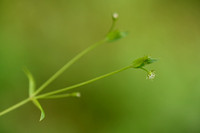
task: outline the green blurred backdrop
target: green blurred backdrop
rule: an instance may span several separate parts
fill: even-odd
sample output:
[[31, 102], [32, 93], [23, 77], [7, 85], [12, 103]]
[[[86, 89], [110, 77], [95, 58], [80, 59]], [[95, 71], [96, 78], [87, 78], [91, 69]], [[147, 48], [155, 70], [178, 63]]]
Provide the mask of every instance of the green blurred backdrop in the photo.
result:
[[129, 64], [136, 58], [146, 55], [159, 58], [160, 61], [148, 67], [156, 69], [157, 77], [153, 82], [145, 79], [146, 74], [144, 72], [131, 69], [113, 76], [76, 89], [81, 92], [82, 98], [70, 98], [55, 100], [40, 100], [46, 112], [46, 119], [39, 123], [39, 118], [40, 112], [30, 103], [6, 115], [0, 117], [0, 133], [200, 133], [200, 73], [199, 69], [200, 63], [200, 4], [199, 0], [84, 0], [0, 0], [0, 111], [22, 100], [28, 96], [28, 82], [22, 70], [23, 66], [27, 66], [33, 73], [39, 86], [50, 76], [69, 60], [79, 52], [93, 43], [103, 38], [107, 32], [111, 24], [111, 13], [118, 12], [120, 17], [116, 27], [126, 30], [130, 32], [129, 36], [117, 42], [103, 45], [92, 51], [76, 63], [57, 80], [48, 87], [47, 91], [53, 90], [74, 84], [106, 73], [120, 68]]

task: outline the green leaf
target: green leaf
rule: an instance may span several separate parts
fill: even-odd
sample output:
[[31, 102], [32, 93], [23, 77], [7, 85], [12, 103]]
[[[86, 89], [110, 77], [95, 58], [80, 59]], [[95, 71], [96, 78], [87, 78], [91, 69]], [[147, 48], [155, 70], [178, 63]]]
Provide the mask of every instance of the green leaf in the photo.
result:
[[44, 97], [44, 99], [53, 99], [62, 98], [71, 97], [69, 96], [74, 97], [80, 97], [81, 96], [80, 92], [72, 92], [74, 93], [69, 93], [65, 94], [55, 95]]
[[28, 77], [29, 83], [29, 97], [31, 97], [35, 90], [36, 84], [35, 86], [35, 81], [32, 74], [31, 73], [27, 68], [24, 68], [24, 71], [27, 77]]
[[[29, 97], [33, 97], [32, 96], [35, 91], [35, 87], [36, 87], [34, 78], [33, 77], [33, 76], [30, 71], [26, 68], [24, 68], [24, 71], [27, 76], [29, 80]], [[45, 117], [45, 113], [42, 107], [37, 99], [32, 98], [32, 102], [34, 103], [37, 108], [38, 106], [38, 108], [41, 112], [40, 121], [44, 119]]]
[[107, 37], [107, 41], [110, 42], [116, 41], [127, 36], [128, 34], [128, 32], [121, 32], [118, 30], [114, 30], [116, 31], [113, 31], [109, 33], [108, 33]]
[[139, 58], [133, 61], [132, 66], [134, 68], [141, 68], [149, 64], [151, 64], [155, 62], [156, 61], [158, 60], [153, 58], [152, 58], [149, 56], [146, 56]]
[[41, 122], [45, 117], [45, 113], [43, 109], [38, 100], [33, 98], [32, 100], [35, 105], [35, 107], [36, 105], [41, 112], [40, 119]]

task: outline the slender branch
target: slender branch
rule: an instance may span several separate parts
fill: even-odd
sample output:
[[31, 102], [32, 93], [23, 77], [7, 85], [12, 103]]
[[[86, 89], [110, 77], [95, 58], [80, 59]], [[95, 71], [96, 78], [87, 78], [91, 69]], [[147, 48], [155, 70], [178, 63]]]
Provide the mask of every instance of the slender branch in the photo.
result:
[[62, 98], [71, 97], [69, 96], [74, 97], [80, 97], [80, 93], [79, 92], [76, 92], [72, 93], [64, 94], [58, 95], [54, 95], [45, 97], [42, 99], [53, 99]]
[[11, 111], [16, 109], [29, 102], [29, 100], [30, 102], [32, 98], [36, 99], [40, 99], [45, 98], [45, 99], [52, 98], [65, 97], [74, 95], [76, 93], [67, 94], [63, 95], [65, 94], [61, 95], [53, 96], [52, 95], [66, 91], [72, 89], [88, 84], [96, 81], [107, 77], [118, 73], [128, 69], [132, 67], [131, 66], [127, 66], [123, 68], [115, 71], [92, 79], [78, 84], [58, 90], [43, 94], [38, 96], [33, 96], [31, 99], [31, 97], [24, 100], [8, 108], [1, 112], [0, 111], [0, 116], [1, 116]]
[[29, 98], [26, 99], [8, 108], [1, 112], [0, 111], [0, 116], [1, 116], [11, 111], [16, 109], [16, 108], [20, 107], [30, 101], [32, 100]]
[[113, 31], [114, 28], [116, 24], [116, 21], [113, 21], [110, 29], [109, 30], [108, 34]]
[[115, 12], [112, 16], [112, 21], [113, 19], [111, 27], [108, 33], [108, 34], [114, 30], [116, 23], [116, 22], [118, 18], [118, 14], [116, 13]]
[[148, 74], [149, 71], [145, 68], [143, 67], [139, 68], [147, 72]]
[[46, 97], [52, 95], [67, 91], [68, 90], [76, 88], [87, 84], [91, 83], [100, 79], [102, 79], [109, 76], [116, 74], [125, 70], [131, 68], [131, 66], [127, 66], [123, 68], [107, 74], [100, 76], [84, 82], [70, 86], [65, 88], [54, 91], [47, 93], [37, 96], [36, 97], [37, 99]]
[[73, 58], [67, 63], [58, 71], [51, 77], [40, 87], [39, 88], [33, 95], [35, 96], [39, 93], [52, 82], [59, 76], [67, 69], [79, 59], [84, 55], [96, 47], [106, 42], [108, 40], [104, 39], [92, 45], [77, 55]]
[[[42, 94], [38, 96], [38, 94], [42, 91], [51, 83], [56, 79], [66, 70], [78, 60], [87, 53], [89, 52], [98, 46], [104, 43], [114, 41], [116, 40], [125, 37], [124, 32], [121, 32], [117, 31], [110, 35], [109, 33], [110, 33], [114, 30], [116, 22], [116, 21], [118, 18], [118, 14], [116, 13], [114, 14], [113, 15], [113, 22], [111, 27], [106, 37], [102, 40], [90, 46], [89, 47], [78, 54], [67, 63], [53, 75], [37, 89], [34, 93], [30, 92], [30, 97], [8, 108], [1, 112], [0, 111], [0, 116], [1, 116], [20, 107], [25, 104], [32, 100], [41, 111], [41, 116], [40, 120], [41, 120], [45, 117], [44, 112], [41, 106], [37, 100], [38, 99], [47, 98], [45, 99], [52, 98], [61, 98], [70, 96], [74, 96], [78, 97], [81, 95], [78, 93], [62, 94], [58, 94], [66, 91], [72, 89], [88, 84], [96, 81], [107, 77], [118, 73], [128, 69], [132, 67], [133, 66], [127, 66], [121, 69], [115, 71], [92, 79], [87, 81], [70, 86], [65, 88], [54, 91], [48, 93]], [[28, 80], [34, 80], [32, 78]], [[30, 88], [35, 86], [33, 86], [30, 84], [31, 85]], [[30, 76], [30, 74], [26, 74], [29, 76]], [[54, 95], [57, 94], [59, 95]], [[145, 70], [144, 68], [143, 70]], [[34, 84], [33, 82], [32, 84]]]

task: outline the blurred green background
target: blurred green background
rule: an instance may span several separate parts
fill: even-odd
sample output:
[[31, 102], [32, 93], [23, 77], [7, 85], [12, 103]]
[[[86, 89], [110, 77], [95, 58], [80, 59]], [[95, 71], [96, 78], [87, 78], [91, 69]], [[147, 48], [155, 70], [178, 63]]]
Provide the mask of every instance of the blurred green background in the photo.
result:
[[117, 26], [119, 29], [126, 30], [130, 32], [129, 36], [116, 42], [102, 45], [82, 58], [45, 90], [48, 91], [68, 86], [113, 71], [130, 64], [135, 59], [144, 55], [149, 55], [159, 58], [159, 62], [149, 66], [149, 69], [153, 68], [156, 70], [157, 76], [153, 82], [145, 79], [146, 74], [142, 71], [131, 69], [118, 74], [96, 82], [76, 89], [73, 91], [81, 91], [82, 98], [70, 98], [54, 100], [40, 100], [46, 112], [46, 117], [42, 122], [38, 122], [40, 113], [38, 109], [30, 103], [10, 113], [0, 117], [0, 133], [200, 133], [200, 73], [199, 69], [200, 63], [200, 0], [98, 0], [0, 0], [0, 111], [22, 100], [28, 96], [28, 81], [22, 70], [24, 66], [29, 67], [36, 79], [38, 87], [70, 59], [78, 53], [95, 42], [103, 38], [108, 31], [111, 24], [111, 13], [118, 12], [120, 16]]

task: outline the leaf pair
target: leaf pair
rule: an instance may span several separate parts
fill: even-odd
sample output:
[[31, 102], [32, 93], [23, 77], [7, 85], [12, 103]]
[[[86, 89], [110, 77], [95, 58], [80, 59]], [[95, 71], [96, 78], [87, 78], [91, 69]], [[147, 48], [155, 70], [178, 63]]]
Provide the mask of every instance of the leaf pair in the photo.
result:
[[31, 73], [26, 67], [24, 70], [24, 71], [28, 78], [29, 82], [29, 96], [36, 107], [41, 111], [40, 120], [41, 122], [45, 117], [45, 113], [41, 105], [38, 100], [34, 98], [34, 94], [36, 87], [35, 81], [32, 74]]
[[[26, 67], [24, 70], [24, 71], [28, 78], [29, 82], [29, 97], [37, 108], [41, 111], [40, 120], [41, 122], [45, 117], [45, 113], [41, 105], [37, 99], [36, 99], [34, 94], [36, 89], [36, 86], [35, 81], [32, 74], [31, 73]], [[48, 99], [52, 99], [63, 98], [72, 96], [75, 97], [79, 97], [82, 95], [78, 92], [75, 92], [71, 93], [56, 95], [52, 95], [45, 97], [42, 98]]]

